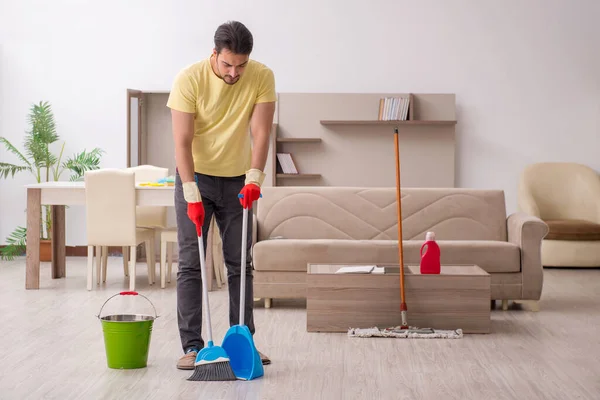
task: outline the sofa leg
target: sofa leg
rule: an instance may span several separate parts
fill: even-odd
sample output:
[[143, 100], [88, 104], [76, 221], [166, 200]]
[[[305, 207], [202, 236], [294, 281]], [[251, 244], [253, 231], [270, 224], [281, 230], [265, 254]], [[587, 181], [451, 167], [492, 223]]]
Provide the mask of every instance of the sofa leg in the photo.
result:
[[533, 300], [517, 300], [513, 301], [517, 304], [521, 304], [522, 305], [527, 309], [534, 312], [538, 312], [539, 310], [539, 301]]
[[502, 300], [502, 310], [504, 311], [508, 310], [508, 300]]
[[270, 298], [265, 298], [265, 308], [269, 309], [270, 308], [271, 308], [272, 303], [272, 299]]

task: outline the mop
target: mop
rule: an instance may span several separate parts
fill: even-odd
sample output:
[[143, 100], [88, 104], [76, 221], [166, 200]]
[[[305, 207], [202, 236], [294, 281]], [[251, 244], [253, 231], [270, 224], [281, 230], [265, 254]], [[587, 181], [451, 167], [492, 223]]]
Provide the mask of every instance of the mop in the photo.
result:
[[401, 202], [400, 183], [400, 170], [399, 149], [398, 128], [396, 127], [394, 132], [396, 167], [396, 185], [397, 207], [398, 229], [398, 243], [400, 274], [401, 302], [400, 308], [401, 312], [401, 325], [382, 329], [377, 327], [365, 328], [350, 328], [348, 331], [348, 337], [357, 337], [361, 338], [372, 337], [399, 338], [426, 338], [458, 339], [463, 337], [462, 329], [450, 330], [440, 330], [429, 328], [410, 327], [407, 322], [407, 307], [405, 299], [404, 276], [403, 246]]

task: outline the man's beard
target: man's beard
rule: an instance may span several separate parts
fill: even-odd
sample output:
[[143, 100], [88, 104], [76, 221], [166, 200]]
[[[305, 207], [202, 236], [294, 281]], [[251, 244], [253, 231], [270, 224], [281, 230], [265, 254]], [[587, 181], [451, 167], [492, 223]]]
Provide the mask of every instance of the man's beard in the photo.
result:
[[[233, 78], [229, 75], [225, 75], [222, 79], [226, 84], [231, 85], [232, 85], [238, 82], [240, 78], [239, 76], [233, 80], [232, 80]], [[226, 78], [230, 79], [229, 82]]]

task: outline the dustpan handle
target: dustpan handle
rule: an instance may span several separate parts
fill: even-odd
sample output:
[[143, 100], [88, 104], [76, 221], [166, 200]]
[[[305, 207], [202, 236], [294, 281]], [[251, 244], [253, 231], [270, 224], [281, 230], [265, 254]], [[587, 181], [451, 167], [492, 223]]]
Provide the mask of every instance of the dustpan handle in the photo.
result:
[[138, 295], [144, 297], [151, 305], [154, 311], [155, 317], [155, 319], [158, 318], [154, 304], [145, 296], [135, 291], [122, 291], [122, 292], [115, 294], [107, 299], [102, 306], [97, 316], [98, 318], [102, 318], [100, 316], [103, 308], [108, 302], [109, 301], [113, 298], [120, 295], [121, 296], [129, 295], [138, 296]]
[[[247, 265], [246, 261], [247, 255], [246, 253], [247, 249], [247, 240], [248, 208], [243, 207], [242, 235], [241, 248], [241, 256], [240, 271], [241, 275], [240, 280], [240, 299], [239, 322], [240, 327], [245, 324], [245, 291], [246, 273]], [[238, 198], [243, 198], [244, 194], [238, 194]], [[262, 198], [262, 192], [259, 196]]]
[[241, 245], [241, 258], [240, 271], [241, 275], [240, 284], [240, 300], [239, 321], [239, 325], [243, 327], [245, 320], [245, 292], [246, 270], [246, 257], [247, 225], [248, 208], [243, 208], [242, 238]]

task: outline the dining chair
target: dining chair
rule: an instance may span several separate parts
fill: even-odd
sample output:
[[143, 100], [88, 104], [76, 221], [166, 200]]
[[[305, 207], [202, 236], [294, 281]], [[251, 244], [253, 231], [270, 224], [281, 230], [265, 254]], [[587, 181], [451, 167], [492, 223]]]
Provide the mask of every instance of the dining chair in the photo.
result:
[[[171, 282], [172, 269], [173, 257], [173, 247], [178, 243], [177, 236], [177, 232], [176, 228], [172, 228], [161, 231], [160, 241], [161, 245], [160, 254], [160, 270], [161, 288], [165, 288], [167, 282]], [[168, 273], [164, 270], [168, 268]]]
[[[222, 242], [214, 214], [210, 222], [209, 235], [207, 241], [206, 263], [213, 266], [213, 272], [217, 286], [220, 290], [226, 280], [224, 258], [222, 252]], [[176, 228], [168, 228], [161, 232], [160, 270], [161, 288], [165, 288], [167, 282], [170, 283], [172, 275], [173, 251], [177, 249], [177, 232]], [[209, 282], [209, 292], [211, 289], [211, 285]]]
[[[151, 229], [155, 238], [157, 233], [167, 228], [167, 210], [169, 209], [165, 206], [136, 206], [137, 222], [137, 226], [143, 228]], [[141, 166], [129, 167], [127, 170], [133, 171], [135, 176], [135, 183], [138, 184], [150, 182], [155, 182], [160, 179], [168, 177], [169, 172], [168, 168], [160, 167], [152, 165], [139, 165]], [[129, 258], [128, 247], [123, 247], [123, 261], [125, 273], [127, 276], [127, 270], [125, 267]], [[152, 283], [156, 282], [155, 264], [151, 267], [152, 273]]]
[[106, 282], [106, 264], [102, 265], [109, 246], [119, 246], [129, 248], [132, 260], [128, 263], [129, 290], [135, 290], [136, 270], [136, 249], [139, 244], [145, 243], [147, 252], [148, 274], [149, 285], [153, 283], [151, 272], [154, 264], [154, 230], [137, 227], [135, 176], [134, 172], [120, 169], [107, 169], [87, 171], [84, 176], [85, 187], [87, 238], [88, 247], [87, 274], [87, 289], [91, 291], [93, 282], [94, 254], [94, 246], [96, 250], [96, 267], [97, 283]]

